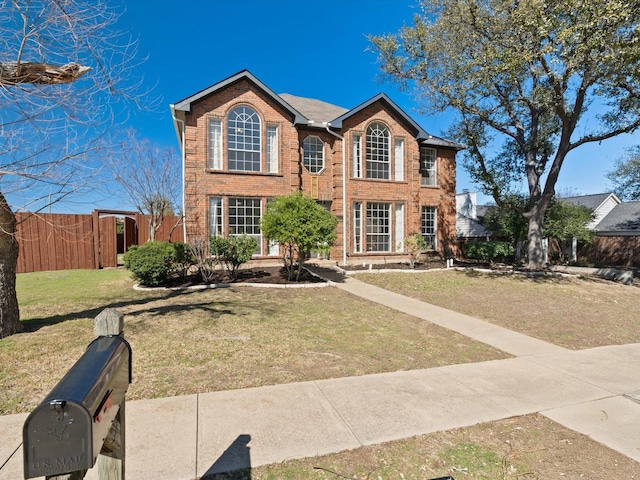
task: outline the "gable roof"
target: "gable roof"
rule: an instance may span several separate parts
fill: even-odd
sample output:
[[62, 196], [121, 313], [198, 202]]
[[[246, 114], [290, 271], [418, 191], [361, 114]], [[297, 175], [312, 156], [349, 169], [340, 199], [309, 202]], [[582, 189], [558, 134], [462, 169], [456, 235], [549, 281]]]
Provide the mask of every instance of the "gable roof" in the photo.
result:
[[341, 129], [344, 121], [349, 118], [379, 101], [384, 103], [398, 114], [405, 123], [410, 126], [416, 139], [426, 145], [443, 146], [460, 150], [466, 148], [458, 143], [443, 139], [429, 134], [408, 115], [394, 102], [384, 93], [379, 93], [377, 95], [330, 121], [330, 126], [335, 129]]
[[330, 127], [334, 129], [341, 129], [344, 120], [379, 101], [385, 103], [387, 107], [393, 110], [410, 128], [415, 138], [424, 145], [438, 146], [452, 148], [458, 150], [465, 149], [464, 145], [438, 137], [429, 134], [421, 127], [383, 92], [379, 94], [350, 110], [319, 100], [286, 94], [278, 95], [256, 77], [246, 69], [169, 106], [174, 120], [174, 125], [179, 141], [183, 142], [181, 129], [177, 126], [179, 122], [184, 122], [185, 114], [191, 111], [192, 104], [237, 82], [245, 79], [250, 81], [274, 101], [291, 114], [293, 123], [297, 125], [307, 125], [321, 128]]
[[191, 112], [191, 104], [245, 78], [249, 80], [292, 115], [294, 123], [298, 124], [303, 123], [308, 123], [308, 119], [258, 79], [252, 73], [245, 69], [205, 89], [178, 102], [171, 106], [173, 111]]
[[605, 216], [595, 229], [596, 232], [626, 232], [640, 235], [640, 202], [624, 202], [615, 206], [609, 214]]
[[612, 193], [603, 193], [599, 194], [595, 194], [578, 196], [567, 197], [561, 198], [561, 200], [576, 205], [580, 206], [584, 206], [594, 211], [595, 211], [607, 201], [611, 198], [613, 199], [615, 203], [620, 204], [620, 200]]

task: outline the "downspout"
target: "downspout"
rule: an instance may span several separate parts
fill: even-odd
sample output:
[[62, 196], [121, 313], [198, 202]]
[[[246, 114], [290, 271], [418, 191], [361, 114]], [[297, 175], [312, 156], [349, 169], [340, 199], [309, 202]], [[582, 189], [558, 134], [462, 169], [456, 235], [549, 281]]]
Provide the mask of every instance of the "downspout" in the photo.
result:
[[174, 112], [175, 112], [173, 104], [171, 105], [172, 117], [175, 122], [180, 122], [182, 126], [181, 131], [181, 146], [182, 178], [182, 205], [183, 227], [183, 239], [185, 243], [187, 242], [186, 229], [186, 201], [185, 184], [186, 178], [185, 145], [185, 132], [186, 128], [185, 121], [176, 117]]
[[343, 229], [343, 266], [346, 267], [347, 263], [347, 235], [346, 222], [347, 218], [346, 197], [346, 146], [344, 137], [335, 132], [330, 129], [331, 123], [323, 122], [327, 132], [341, 140], [342, 144], [342, 177], [343, 213], [342, 217]]

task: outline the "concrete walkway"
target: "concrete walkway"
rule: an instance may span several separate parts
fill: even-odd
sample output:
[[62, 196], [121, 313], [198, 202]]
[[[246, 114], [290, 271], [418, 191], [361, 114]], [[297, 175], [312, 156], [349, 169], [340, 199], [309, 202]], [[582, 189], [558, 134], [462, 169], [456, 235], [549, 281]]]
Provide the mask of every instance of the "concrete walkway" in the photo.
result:
[[[604, 347], [578, 351], [571, 351], [459, 314], [380, 289], [348, 277], [335, 285], [340, 289], [440, 325], [513, 354], [510, 359], [426, 369], [157, 399], [127, 402], [127, 479], [132, 480], [190, 480], [207, 474], [336, 452], [427, 433], [538, 412], [570, 428], [585, 434], [640, 462], [640, 406], [635, 399], [640, 396], [640, 344]], [[0, 480], [22, 478], [21, 429], [27, 414], [0, 417]], [[90, 471], [86, 478], [97, 479], [96, 472]]]

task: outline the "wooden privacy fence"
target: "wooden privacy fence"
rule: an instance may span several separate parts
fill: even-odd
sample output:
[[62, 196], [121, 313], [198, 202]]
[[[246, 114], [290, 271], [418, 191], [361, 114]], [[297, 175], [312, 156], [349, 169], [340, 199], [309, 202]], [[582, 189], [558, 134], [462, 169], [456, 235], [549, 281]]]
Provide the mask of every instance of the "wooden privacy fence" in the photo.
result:
[[[141, 245], [147, 241], [149, 233], [149, 221], [148, 216], [133, 212], [97, 210], [90, 214], [45, 214], [25, 212], [17, 212], [17, 229], [16, 236], [19, 246], [17, 273], [40, 271], [75, 269], [96, 269], [118, 266], [118, 253], [125, 253], [130, 245]], [[155, 240], [184, 241], [180, 216], [165, 216]], [[117, 228], [118, 218], [122, 221], [123, 227], [120, 233]]]

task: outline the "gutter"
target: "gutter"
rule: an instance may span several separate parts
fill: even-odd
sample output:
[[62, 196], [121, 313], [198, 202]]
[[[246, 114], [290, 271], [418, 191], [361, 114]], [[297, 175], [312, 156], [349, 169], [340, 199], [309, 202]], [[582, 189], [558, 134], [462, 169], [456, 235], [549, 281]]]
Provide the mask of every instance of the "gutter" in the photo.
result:
[[[186, 126], [185, 121], [176, 117], [175, 105], [171, 104], [170, 108], [176, 131], [180, 144], [181, 152], [182, 174], [182, 206], [183, 228], [183, 239], [185, 243], [187, 242], [186, 229], [186, 195], [185, 191], [186, 173], [185, 136]], [[176, 122], [180, 122], [182, 126], [179, 130]]]
[[341, 148], [342, 152], [342, 177], [343, 213], [342, 217], [343, 229], [343, 266], [347, 266], [347, 240], [346, 221], [347, 217], [346, 208], [346, 149], [344, 137], [335, 132], [330, 129], [332, 123], [328, 122], [322, 122], [327, 132], [341, 140], [342, 144]]

